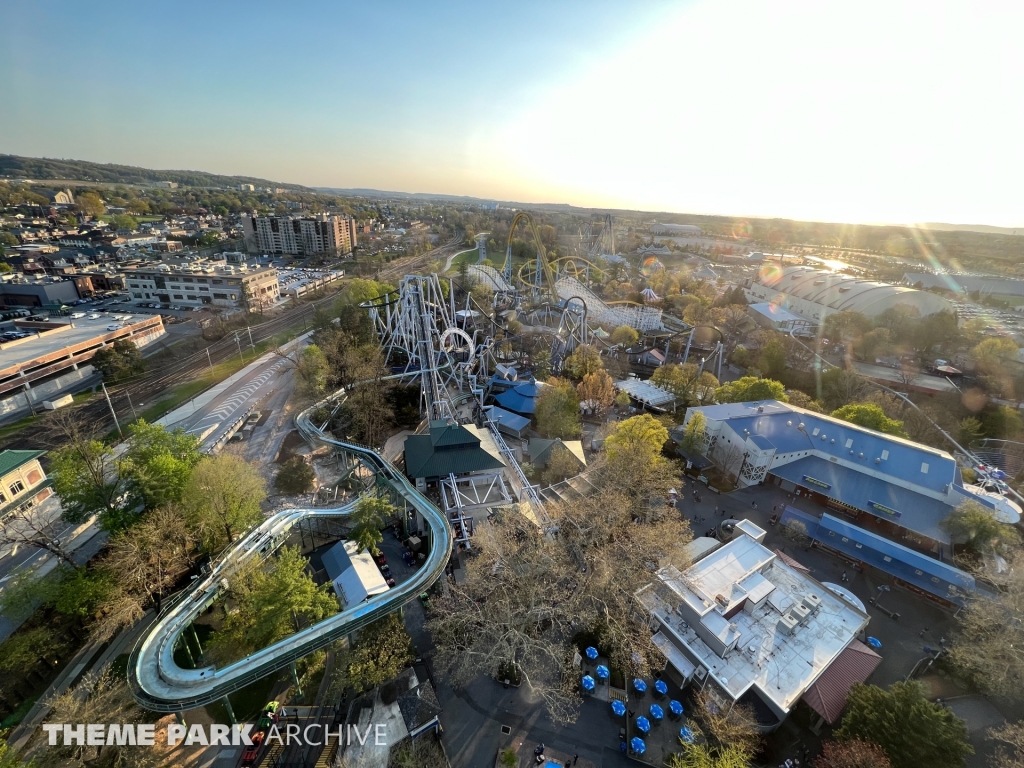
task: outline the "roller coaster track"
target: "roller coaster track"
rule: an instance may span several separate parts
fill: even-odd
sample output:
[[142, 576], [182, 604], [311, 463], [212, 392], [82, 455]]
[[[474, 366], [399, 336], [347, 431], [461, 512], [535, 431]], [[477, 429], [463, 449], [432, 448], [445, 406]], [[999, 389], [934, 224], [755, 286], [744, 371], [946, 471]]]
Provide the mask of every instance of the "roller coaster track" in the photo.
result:
[[412, 578], [381, 594], [346, 609], [333, 616], [224, 667], [207, 666], [195, 669], [180, 668], [174, 658], [175, 649], [185, 629], [226, 591], [229, 578], [248, 560], [268, 557], [287, 540], [290, 529], [309, 517], [344, 517], [353, 511], [355, 502], [336, 508], [308, 508], [284, 510], [266, 520], [227, 550], [209, 574], [168, 602], [148, 632], [140, 639], [129, 660], [128, 677], [133, 696], [145, 708], [159, 712], [178, 712], [212, 703], [385, 616], [414, 599], [443, 575], [452, 551], [452, 535], [444, 515], [394, 465], [371, 448], [331, 437], [311, 419], [321, 408], [338, 407], [346, 396], [342, 389], [296, 416], [296, 427], [307, 441], [326, 445], [362, 463], [421, 516], [429, 530], [429, 556]]

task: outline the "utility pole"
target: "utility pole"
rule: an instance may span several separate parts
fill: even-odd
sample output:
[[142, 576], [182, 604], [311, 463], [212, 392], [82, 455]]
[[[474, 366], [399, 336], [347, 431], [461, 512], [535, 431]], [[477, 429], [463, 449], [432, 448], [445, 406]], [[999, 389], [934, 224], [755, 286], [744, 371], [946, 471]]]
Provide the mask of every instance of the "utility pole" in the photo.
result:
[[209, 366], [211, 372], [213, 372], [213, 368], [212, 361], [210, 354], [209, 348], [206, 348], [205, 350], [208, 358], [208, 362]]
[[120, 426], [115, 412], [112, 405], [109, 394], [106, 387], [105, 388], [105, 383], [101, 382], [101, 386], [105, 395], [107, 401], [116, 426], [120, 436], [123, 438], [123, 433]]
[[240, 343], [239, 337], [236, 331], [234, 336], [240, 357], [240, 361], [244, 364], [244, 359], [241, 348]]
[[133, 404], [130, 398], [130, 393], [126, 389], [125, 393], [131, 410], [133, 415], [133, 419], [136, 421], [139, 420]]
[[247, 330], [251, 347], [255, 350], [255, 345], [254, 345], [251, 332], [251, 328], [247, 325]]

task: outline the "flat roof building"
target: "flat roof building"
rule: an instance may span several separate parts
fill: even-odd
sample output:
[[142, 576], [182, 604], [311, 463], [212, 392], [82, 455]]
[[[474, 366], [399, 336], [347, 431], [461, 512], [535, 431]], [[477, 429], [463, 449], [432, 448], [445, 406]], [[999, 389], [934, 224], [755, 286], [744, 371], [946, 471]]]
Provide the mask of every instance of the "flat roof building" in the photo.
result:
[[[0, 420], [15, 418], [42, 407], [42, 403], [65, 392], [78, 390], [99, 382], [98, 374], [90, 363], [95, 352], [119, 339], [129, 339], [141, 348], [164, 336], [165, 330], [160, 316], [149, 316], [134, 322], [117, 321], [116, 316], [104, 315], [94, 319], [84, 318], [69, 322], [16, 320], [16, 328], [34, 335], [14, 341], [0, 344]], [[119, 325], [111, 331], [110, 325]]]
[[[656, 581], [636, 593], [640, 603], [649, 612], [654, 644], [668, 660], [667, 673], [680, 686], [693, 682], [726, 710], [739, 703], [750, 707], [761, 731], [777, 729], [800, 699], [810, 693], [837, 662], [843, 674], [829, 686], [832, 701], [838, 693], [844, 705], [847, 691], [856, 682], [863, 682], [881, 659], [856, 639], [870, 621], [866, 613], [759, 543], [765, 532], [750, 524], [735, 538], [683, 571], [671, 566], [659, 569]], [[851, 675], [847, 661], [853, 654], [870, 662], [855, 664]], [[839, 713], [833, 708], [820, 714], [830, 720]]]
[[39, 458], [45, 455], [45, 451], [29, 450], [2, 450], [0, 454], [0, 522], [11, 515], [31, 507], [52, 495], [51, 484], [39, 462]]
[[244, 307], [254, 311], [270, 305], [278, 300], [280, 292], [277, 270], [273, 268], [226, 264], [221, 265], [189, 264], [175, 265], [163, 263], [126, 268], [123, 272], [127, 289], [135, 300], [151, 299], [165, 304], [192, 306]]
[[341, 541], [323, 554], [322, 561], [339, 600], [344, 608], [353, 606], [389, 589], [386, 581], [369, 553], [361, 550], [355, 541]]

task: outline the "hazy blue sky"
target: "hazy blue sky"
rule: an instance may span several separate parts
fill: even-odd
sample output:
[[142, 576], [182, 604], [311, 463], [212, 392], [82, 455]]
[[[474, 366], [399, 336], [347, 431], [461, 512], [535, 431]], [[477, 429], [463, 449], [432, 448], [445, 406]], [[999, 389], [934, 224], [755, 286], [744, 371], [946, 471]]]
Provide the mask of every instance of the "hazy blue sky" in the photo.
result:
[[62, 2], [0, 0], [0, 152], [252, 175], [317, 186], [364, 187], [648, 209], [856, 221], [940, 221], [1024, 225], [1024, 108], [1020, 104], [1024, 73], [1024, 20], [1020, 3], [780, 0], [695, 0], [691, 2], [447, 2], [392, 3]]

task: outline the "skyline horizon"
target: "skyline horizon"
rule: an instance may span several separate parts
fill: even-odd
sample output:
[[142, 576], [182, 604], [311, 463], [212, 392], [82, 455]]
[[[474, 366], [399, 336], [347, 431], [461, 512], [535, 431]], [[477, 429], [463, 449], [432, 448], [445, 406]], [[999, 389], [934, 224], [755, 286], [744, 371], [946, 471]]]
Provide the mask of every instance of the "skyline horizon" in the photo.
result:
[[585, 208], [694, 213], [843, 223], [972, 222], [1011, 229], [1021, 226], [1024, 114], [1011, 97], [1024, 83], [1024, 7], [941, 0], [926, 7], [909, 0], [822, 4], [806, 0], [643, 0], [625, 7], [610, 0], [478, 4], [454, 0], [432, 6], [400, 1], [399, 7], [318, 0], [285, 13], [266, 0], [212, 5], [186, 0], [172, 7], [115, 2], [88, 9], [66, 0], [8, 5], [0, 17], [0, 92], [8, 151], [27, 156], [64, 156], [164, 169], [198, 167], [216, 173], [297, 179], [306, 186], [408, 190], [502, 200], [558, 201]]

